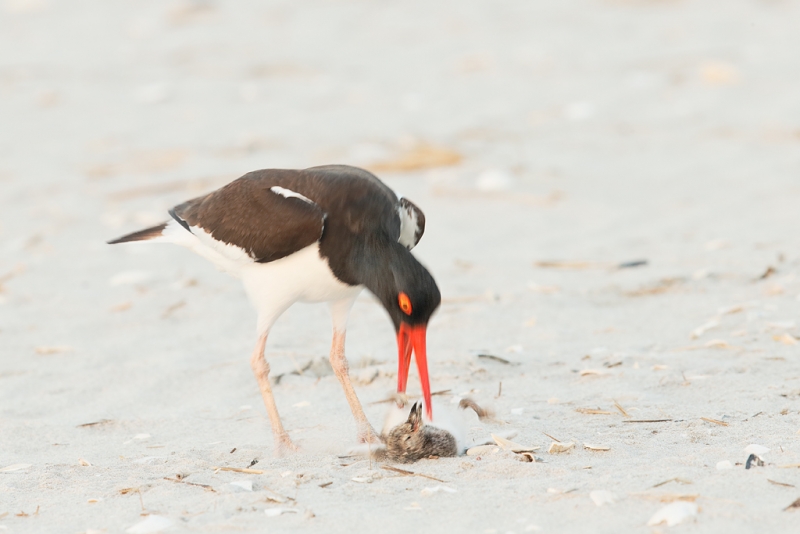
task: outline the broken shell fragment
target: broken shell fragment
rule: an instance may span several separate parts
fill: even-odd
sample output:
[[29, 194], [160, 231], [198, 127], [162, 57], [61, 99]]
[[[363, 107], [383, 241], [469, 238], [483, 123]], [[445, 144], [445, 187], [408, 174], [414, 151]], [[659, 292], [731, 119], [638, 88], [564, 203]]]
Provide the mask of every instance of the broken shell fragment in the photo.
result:
[[589, 450], [596, 451], [608, 451], [612, 448], [609, 447], [611, 446], [594, 444], [584, 443], [584, 448]]
[[539, 449], [539, 447], [533, 447], [525, 446], [496, 435], [495, 434], [491, 434], [492, 437], [497, 444], [499, 446], [503, 449], [516, 453], [527, 452], [531, 452]]
[[242, 491], [253, 492], [253, 482], [250, 480], [240, 480], [238, 481], [230, 482], [229, 485], [234, 488], [234, 491]]
[[476, 456], [484, 454], [487, 454], [495, 452], [499, 450], [497, 446], [493, 445], [481, 445], [470, 448], [466, 452], [466, 456]]
[[574, 442], [563, 443], [561, 442], [553, 442], [550, 446], [548, 450], [548, 454], [556, 454], [570, 451], [572, 449], [576, 446]]
[[770, 449], [762, 445], [756, 444], [751, 444], [745, 448], [744, 452], [751, 454], [762, 455], [770, 451]]
[[720, 339], [711, 339], [702, 346], [708, 348], [727, 349], [733, 349], [735, 348], [724, 340]]
[[756, 454], [750, 454], [746, 461], [745, 468], [747, 470], [754, 466], [764, 466], [765, 464], [764, 460]]
[[439, 486], [426, 487], [421, 490], [421, 494], [425, 496], [429, 496], [435, 493], [439, 492], [452, 493], [457, 493], [457, 489], [441, 485], [437, 485]]
[[0, 473], [3, 473], [12, 472], [24, 469], [31, 467], [31, 464], [28, 464], [20, 463], [18, 464], [14, 464], [1, 468], [0, 469]]
[[150, 514], [143, 520], [124, 531], [129, 534], [146, 534], [160, 532], [172, 526], [172, 521], [166, 517]]
[[599, 507], [607, 504], [611, 504], [615, 503], [618, 499], [617, 495], [609, 491], [605, 490], [596, 490], [590, 492], [589, 496], [592, 501]]
[[713, 319], [700, 326], [693, 330], [691, 334], [691, 339], [696, 339], [702, 336], [707, 331], [717, 327], [720, 323], [718, 319]]
[[537, 456], [530, 452], [524, 452], [518, 454], [515, 458], [520, 461], [526, 463], [544, 463], [545, 461], [541, 458]]

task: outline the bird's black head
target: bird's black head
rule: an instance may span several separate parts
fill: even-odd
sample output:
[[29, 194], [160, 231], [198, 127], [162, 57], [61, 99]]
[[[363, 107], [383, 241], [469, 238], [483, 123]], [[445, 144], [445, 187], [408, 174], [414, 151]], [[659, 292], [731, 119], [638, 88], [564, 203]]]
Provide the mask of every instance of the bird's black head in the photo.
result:
[[431, 317], [441, 303], [441, 294], [435, 281], [427, 269], [419, 263], [407, 249], [398, 243], [393, 243], [389, 246], [381, 248], [368, 264], [369, 268], [364, 277], [364, 283], [380, 301], [389, 314], [396, 331], [399, 357], [398, 372], [398, 393], [405, 393], [412, 352], [415, 354], [423, 392], [428, 418], [432, 420], [432, 414], [426, 355], [426, 333], [427, 325]]
[[407, 252], [408, 260], [399, 265], [395, 264], [391, 269], [391, 283], [386, 286], [378, 297], [390, 316], [397, 332], [404, 323], [410, 326], [426, 326], [430, 319], [441, 303], [441, 295], [437, 285], [429, 271]]

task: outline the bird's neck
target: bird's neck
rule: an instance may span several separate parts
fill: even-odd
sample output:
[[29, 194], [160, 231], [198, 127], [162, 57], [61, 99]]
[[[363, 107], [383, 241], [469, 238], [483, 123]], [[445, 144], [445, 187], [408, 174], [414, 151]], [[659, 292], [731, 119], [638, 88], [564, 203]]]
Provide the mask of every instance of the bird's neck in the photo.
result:
[[397, 277], [402, 276], [403, 272], [409, 270], [409, 266], [415, 266], [420, 265], [407, 249], [398, 243], [391, 242], [387, 243], [367, 243], [364, 248], [360, 251], [363, 256], [358, 264], [360, 267], [358, 275], [361, 283], [381, 300], [388, 298], [395, 298], [394, 294], [397, 286]]

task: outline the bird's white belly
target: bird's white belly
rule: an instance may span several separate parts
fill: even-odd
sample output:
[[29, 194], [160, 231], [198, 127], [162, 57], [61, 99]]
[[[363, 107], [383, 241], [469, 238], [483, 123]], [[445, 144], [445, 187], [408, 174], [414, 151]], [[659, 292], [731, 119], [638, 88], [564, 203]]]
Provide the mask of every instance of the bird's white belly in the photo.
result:
[[364, 286], [350, 286], [338, 280], [333, 274], [326, 259], [320, 257], [319, 244], [315, 243], [287, 257], [267, 263], [254, 263], [241, 267], [240, 275], [247, 294], [259, 314], [259, 330], [267, 329], [293, 302], [332, 302], [346, 300], [354, 300]]

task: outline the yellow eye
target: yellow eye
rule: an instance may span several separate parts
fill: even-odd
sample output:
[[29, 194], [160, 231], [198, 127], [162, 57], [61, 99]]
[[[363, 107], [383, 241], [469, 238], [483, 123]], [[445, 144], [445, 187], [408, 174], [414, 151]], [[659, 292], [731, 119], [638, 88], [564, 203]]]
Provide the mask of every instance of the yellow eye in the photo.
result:
[[406, 315], [410, 315], [412, 312], [412, 307], [411, 302], [407, 294], [401, 292], [398, 296], [398, 301], [400, 308]]

